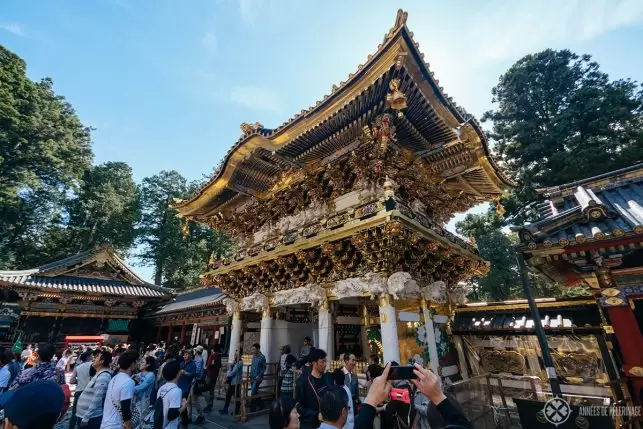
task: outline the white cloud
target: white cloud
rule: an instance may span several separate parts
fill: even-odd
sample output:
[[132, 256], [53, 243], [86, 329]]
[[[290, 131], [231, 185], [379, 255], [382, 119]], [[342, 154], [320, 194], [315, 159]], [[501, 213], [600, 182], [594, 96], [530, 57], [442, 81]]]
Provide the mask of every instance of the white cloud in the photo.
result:
[[230, 89], [229, 96], [229, 100], [239, 105], [253, 109], [277, 113], [282, 113], [283, 109], [283, 105], [282, 101], [277, 93], [271, 89], [252, 86], [234, 86]]
[[218, 43], [216, 35], [214, 30], [210, 30], [202, 37], [201, 42], [202, 45], [208, 52], [213, 53], [217, 48], [217, 43]]
[[558, 47], [563, 44], [590, 40], [614, 30], [643, 22], [643, 2], [639, 0], [568, 0], [563, 2], [556, 0], [529, 2], [510, 1], [491, 3], [495, 6], [480, 10], [482, 14], [476, 16], [475, 24], [466, 31], [472, 52], [476, 52], [477, 61], [491, 61], [502, 60], [549, 47]]
[[22, 24], [13, 22], [8, 22], [4, 23], [0, 23], [0, 28], [13, 34], [19, 36], [23, 37], [27, 37], [26, 29]]

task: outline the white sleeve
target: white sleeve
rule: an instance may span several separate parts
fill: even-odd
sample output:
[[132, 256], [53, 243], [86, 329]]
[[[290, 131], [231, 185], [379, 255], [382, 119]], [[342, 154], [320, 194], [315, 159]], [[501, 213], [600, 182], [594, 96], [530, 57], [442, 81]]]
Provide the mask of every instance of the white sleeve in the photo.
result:
[[133, 380], [129, 379], [125, 381], [125, 384], [121, 390], [120, 401], [128, 400], [133, 398], [135, 389], [135, 384]]
[[182, 393], [180, 389], [178, 388], [172, 388], [172, 392], [168, 392], [169, 397], [169, 401], [168, 401], [170, 409], [175, 408], [179, 408], [181, 407], [182, 397]]

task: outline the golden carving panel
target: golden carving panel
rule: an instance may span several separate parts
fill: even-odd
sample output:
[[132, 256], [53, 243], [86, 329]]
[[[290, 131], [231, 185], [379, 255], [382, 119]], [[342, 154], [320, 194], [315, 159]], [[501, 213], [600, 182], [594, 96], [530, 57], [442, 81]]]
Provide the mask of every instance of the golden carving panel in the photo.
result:
[[491, 373], [500, 373], [525, 374], [525, 357], [521, 354], [515, 351], [493, 350], [483, 350], [480, 352], [481, 364], [485, 371]]

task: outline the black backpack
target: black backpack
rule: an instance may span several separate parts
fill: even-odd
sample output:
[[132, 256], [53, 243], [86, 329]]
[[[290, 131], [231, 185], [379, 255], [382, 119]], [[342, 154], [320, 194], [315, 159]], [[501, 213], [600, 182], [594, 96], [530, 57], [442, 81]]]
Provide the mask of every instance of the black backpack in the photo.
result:
[[178, 389], [178, 387], [174, 387], [165, 392], [164, 396], [159, 396], [156, 400], [154, 404], [153, 425], [153, 429], [162, 429], [164, 428], [163, 424], [165, 419], [163, 402], [163, 398], [170, 392], [174, 389]]

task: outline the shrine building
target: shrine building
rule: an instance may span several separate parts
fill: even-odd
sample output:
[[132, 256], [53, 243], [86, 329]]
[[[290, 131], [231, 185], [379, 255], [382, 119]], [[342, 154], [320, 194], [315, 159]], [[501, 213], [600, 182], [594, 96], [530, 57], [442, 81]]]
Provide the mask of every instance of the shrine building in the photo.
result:
[[567, 184], [539, 190], [546, 200], [538, 206], [540, 217], [538, 221], [515, 229], [520, 237], [519, 249], [523, 254], [530, 269], [568, 288], [584, 289], [583, 294], [597, 301], [605, 332], [616, 345], [615, 350], [618, 354], [618, 368], [621, 377], [628, 382], [633, 397], [639, 397], [643, 384], [643, 256], [643, 163], [627, 168]]
[[491, 158], [487, 138], [478, 122], [448, 96], [430, 69], [406, 25], [407, 14], [399, 10], [394, 24], [374, 53], [328, 95], [273, 130], [258, 123], [241, 125], [242, 135], [229, 150], [213, 177], [190, 199], [175, 204], [181, 217], [202, 223], [227, 234], [233, 240], [233, 253], [212, 259], [209, 269], [202, 277], [202, 284], [225, 292], [227, 313], [232, 317], [229, 352], [239, 349], [248, 354], [251, 343], [258, 342], [269, 362], [276, 362], [280, 345], [289, 344], [297, 353], [305, 335], [313, 338], [314, 346], [326, 350], [331, 360], [341, 353], [355, 353], [360, 359], [377, 352], [384, 360], [405, 363], [416, 354], [443, 376], [458, 377], [458, 352], [448, 333], [453, 308], [466, 300], [461, 281], [488, 271], [488, 264], [479, 257], [476, 247], [445, 230], [444, 225], [453, 216], [483, 202], [497, 199], [511, 184]]
[[54, 262], [31, 269], [16, 271], [0, 271], [0, 290], [3, 298], [0, 331], [0, 344], [9, 345], [19, 336], [24, 344], [50, 342], [62, 347], [66, 336], [88, 336], [107, 335], [105, 343], [122, 343], [142, 337], [141, 326], [138, 322], [139, 313], [149, 306], [153, 306], [172, 298], [171, 290], [145, 282], [109, 247], [101, 246]]
[[224, 348], [229, 338], [229, 319], [223, 301], [226, 297], [220, 290], [202, 287], [187, 290], [176, 295], [171, 301], [152, 311], [147, 312], [144, 318], [152, 323], [146, 323], [147, 329], [144, 336], [146, 344], [164, 341], [168, 344], [177, 344], [184, 346], [201, 344], [210, 346], [218, 343]]

